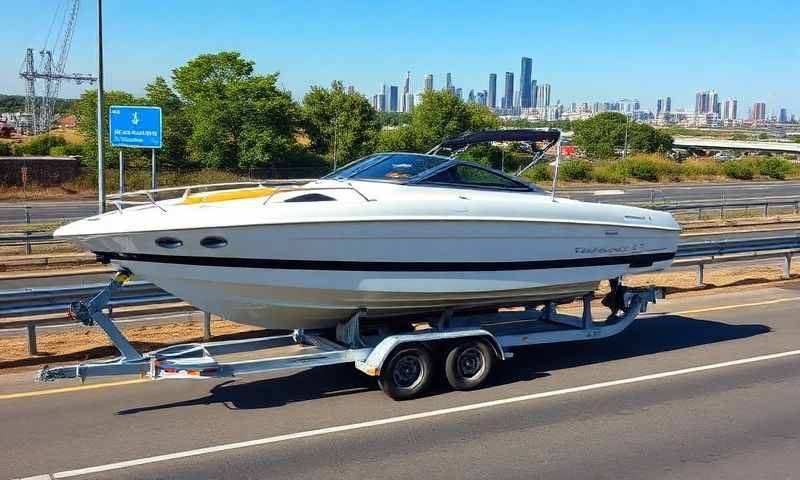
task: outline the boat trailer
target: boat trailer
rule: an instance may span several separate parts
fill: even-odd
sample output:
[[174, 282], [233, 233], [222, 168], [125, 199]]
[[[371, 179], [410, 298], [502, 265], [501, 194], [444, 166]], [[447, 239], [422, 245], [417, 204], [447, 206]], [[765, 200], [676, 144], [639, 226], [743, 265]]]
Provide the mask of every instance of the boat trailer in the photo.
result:
[[[390, 330], [390, 324], [366, 329], [363, 322], [368, 316], [367, 309], [359, 309], [346, 321], [339, 324], [335, 330], [295, 330], [292, 334], [240, 340], [180, 344], [144, 353], [139, 353], [103, 311], [115, 290], [122, 288], [133, 274], [124, 268], [93, 299], [71, 303], [70, 316], [87, 326], [97, 325], [103, 330], [120, 353], [119, 357], [106, 361], [83, 362], [73, 366], [43, 367], [35, 374], [35, 380], [42, 382], [73, 378], [83, 381], [90, 377], [138, 374], [155, 379], [236, 377], [241, 375], [349, 363], [368, 375], [378, 377], [379, 386], [392, 398], [405, 399], [417, 396], [433, 382], [437, 368], [444, 368], [448, 382], [454, 389], [465, 390], [481, 387], [488, 378], [496, 361], [511, 358], [515, 348], [530, 345], [605, 338], [621, 332], [631, 324], [639, 313], [646, 311], [647, 305], [663, 297], [663, 290], [654, 287], [640, 288], [625, 288], [619, 280], [611, 280], [611, 292], [604, 297], [602, 303], [611, 310], [611, 316], [600, 322], [593, 321], [591, 307], [595, 292], [586, 292], [582, 297], [583, 312], [579, 317], [558, 314], [556, 301], [514, 309], [487, 313], [447, 310], [436, 319], [401, 332]], [[291, 355], [273, 353], [276, 347], [298, 347], [301, 352]], [[241, 357], [225, 362], [225, 355]]]

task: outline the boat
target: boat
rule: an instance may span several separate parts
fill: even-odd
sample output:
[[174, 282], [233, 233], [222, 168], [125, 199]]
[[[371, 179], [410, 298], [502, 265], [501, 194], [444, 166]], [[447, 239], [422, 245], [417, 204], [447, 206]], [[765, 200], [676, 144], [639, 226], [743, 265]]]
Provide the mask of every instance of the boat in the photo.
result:
[[[559, 197], [512, 175], [455, 157], [477, 143], [516, 141], [532, 147], [533, 164], [561, 139], [558, 130], [519, 129], [479, 132], [444, 141], [426, 154], [395, 152], [373, 154], [349, 164], [320, 179], [289, 186], [258, 184], [188, 187], [133, 192], [109, 197], [118, 209], [62, 226], [54, 234], [96, 254], [99, 259], [130, 271], [203, 310], [237, 322], [273, 329], [312, 329], [333, 327], [360, 311], [371, 319], [439, 313], [454, 309], [496, 308], [570, 300], [596, 290], [600, 282], [630, 274], [661, 270], [669, 266], [675, 254], [680, 228], [669, 213], [628, 206], [583, 202]], [[164, 198], [177, 191], [176, 198]]]

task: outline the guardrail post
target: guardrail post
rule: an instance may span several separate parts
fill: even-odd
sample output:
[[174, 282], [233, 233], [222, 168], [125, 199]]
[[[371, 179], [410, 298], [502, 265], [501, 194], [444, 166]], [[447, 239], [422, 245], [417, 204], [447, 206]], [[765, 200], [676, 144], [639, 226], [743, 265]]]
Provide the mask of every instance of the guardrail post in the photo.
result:
[[30, 356], [38, 355], [37, 347], [36, 328], [35, 324], [28, 324], [26, 327], [27, 331], [28, 353]]
[[211, 330], [211, 312], [204, 312], [203, 327], [203, 341], [209, 341], [212, 335]]
[[795, 201], [794, 204], [794, 214], [796, 214], [800, 213], [800, 201]]
[[723, 203], [720, 207], [720, 220], [724, 220], [725, 216], [725, 206]]
[[27, 205], [24, 207], [25, 213], [26, 224], [30, 224], [31, 223], [30, 210], [31, 207]]
[[31, 233], [33, 232], [27, 231], [25, 233], [25, 254], [29, 256], [32, 252], [31, 241]]
[[791, 253], [787, 253], [784, 258], [783, 279], [787, 279], [791, 277], [791, 265], [792, 255]]
[[765, 202], [764, 207], [764, 215], [765, 217], [768, 216], [768, 209], [769, 203], [767, 202]]
[[704, 266], [703, 264], [699, 264], [698, 266], [697, 264], [696, 277], [696, 287], [703, 287], [704, 285]]
[[702, 220], [702, 208], [698, 208], [698, 220]]

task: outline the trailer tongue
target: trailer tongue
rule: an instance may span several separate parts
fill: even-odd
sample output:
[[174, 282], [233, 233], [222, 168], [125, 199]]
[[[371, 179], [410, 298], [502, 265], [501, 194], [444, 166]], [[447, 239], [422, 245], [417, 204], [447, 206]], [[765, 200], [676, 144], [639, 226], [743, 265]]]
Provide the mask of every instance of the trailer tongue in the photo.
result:
[[[556, 312], [557, 300], [519, 310], [477, 314], [450, 310], [443, 312], [438, 319], [399, 333], [390, 329], [390, 324], [365, 328], [363, 321], [369, 313], [365, 310], [356, 311], [348, 321], [339, 324], [335, 330], [295, 330], [292, 334], [251, 339], [174, 345], [143, 354], [137, 351], [103, 311], [114, 291], [124, 286], [133, 274], [123, 269], [91, 300], [72, 303], [69, 314], [86, 326], [96, 325], [103, 329], [122, 356], [108, 361], [86, 362], [72, 366], [44, 367], [36, 373], [35, 380], [43, 382], [71, 378], [86, 379], [91, 377], [136, 374], [156, 379], [233, 377], [249, 374], [349, 363], [368, 375], [376, 376], [385, 393], [395, 399], [413, 398], [426, 389], [436, 379], [435, 370], [443, 367], [448, 381], [453, 388], [460, 390], [478, 388], [489, 378], [495, 361], [513, 357], [513, 348], [530, 345], [602, 338], [612, 336], [627, 328], [648, 305], [663, 297], [663, 290], [655, 288], [626, 288], [617, 280], [611, 280], [611, 291], [602, 301], [612, 312], [604, 321], [596, 322], [592, 319], [591, 304], [594, 292], [587, 292], [582, 296], [583, 309], [580, 317], [562, 315]], [[300, 352], [290, 355], [284, 354], [286, 346], [296, 346]], [[248, 358], [225, 361], [224, 356], [247, 354]]]

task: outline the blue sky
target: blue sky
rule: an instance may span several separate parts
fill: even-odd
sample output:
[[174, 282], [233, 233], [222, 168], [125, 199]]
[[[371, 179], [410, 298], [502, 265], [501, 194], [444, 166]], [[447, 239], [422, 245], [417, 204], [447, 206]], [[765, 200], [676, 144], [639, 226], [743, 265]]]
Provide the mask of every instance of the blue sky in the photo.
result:
[[[486, 89], [489, 73], [496, 72], [502, 89], [503, 71], [513, 71], [518, 78], [521, 56], [533, 57], [535, 79], [552, 84], [552, 98], [564, 103], [638, 97], [646, 108], [652, 108], [657, 97], [671, 95], [674, 107], [693, 107], [696, 90], [717, 89], [721, 100], [731, 95], [739, 99], [743, 115], [755, 100], [764, 100], [769, 114], [782, 106], [800, 115], [800, 37], [798, 33], [800, 2], [794, 1], [580, 1], [428, 2], [368, 1], [260, 1], [108, 0], [104, 1], [106, 88], [142, 93], [145, 84], [157, 75], [169, 76], [170, 70], [199, 54], [229, 49], [241, 51], [262, 72], [280, 71], [281, 84], [299, 98], [313, 83], [325, 85], [337, 78], [367, 94], [375, 93], [382, 82], [401, 86], [406, 69], [412, 72], [413, 90], [420, 90], [424, 73], [433, 73], [437, 88], [442, 86], [445, 72], [451, 71], [456, 87]], [[0, 93], [24, 93], [22, 82], [17, 75], [26, 47], [42, 47], [55, 10], [67, 0], [27, 0], [4, 5], [2, 45], [0, 49]], [[95, 1], [83, 0], [67, 70], [77, 72], [95, 72]], [[78, 96], [81, 88], [65, 84], [61, 91], [67, 96]]]

